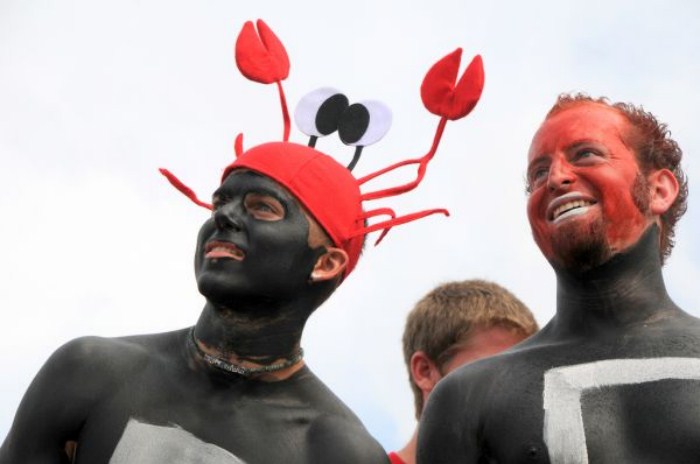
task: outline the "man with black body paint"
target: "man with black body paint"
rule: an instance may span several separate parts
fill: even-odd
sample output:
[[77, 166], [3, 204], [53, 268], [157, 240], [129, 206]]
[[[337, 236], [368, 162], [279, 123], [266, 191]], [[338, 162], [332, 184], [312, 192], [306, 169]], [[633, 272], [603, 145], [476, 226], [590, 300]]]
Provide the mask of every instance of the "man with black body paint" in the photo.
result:
[[680, 165], [681, 152], [662, 123], [641, 109], [627, 104], [609, 104], [607, 100], [575, 95], [560, 97], [534, 137], [529, 154], [528, 180], [529, 188], [528, 215], [535, 240], [557, 275], [557, 311], [553, 319], [537, 334], [505, 353], [468, 365], [443, 380], [432, 393], [420, 425], [418, 460], [420, 464], [463, 463], [700, 463], [700, 322], [676, 306], [665, 289], [661, 267], [672, 246], [673, 226], [685, 210], [687, 187]]
[[[353, 414], [304, 364], [300, 354], [300, 340], [307, 317], [337, 288], [347, 264], [348, 254], [331, 242], [323, 230], [289, 191], [268, 177], [246, 169], [233, 169], [213, 196], [213, 216], [202, 225], [197, 241], [195, 267], [198, 288], [207, 300], [196, 327], [167, 333], [110, 339], [94, 337], [75, 339], [56, 351], [36, 377], [20, 405], [15, 422], [0, 451], [0, 464], [44, 464], [65, 462], [69, 452], [76, 463], [151, 464], [201, 463], [206, 464], [271, 463], [386, 463], [386, 454]], [[243, 375], [220, 367], [240, 369]]]
[[[245, 22], [235, 43], [236, 65], [245, 78], [263, 84], [276, 84], [283, 119], [283, 140], [264, 143], [245, 150], [241, 133], [234, 143], [236, 159], [225, 168], [212, 204], [201, 201], [193, 191], [166, 169], [160, 170], [172, 185], [196, 204], [213, 211], [200, 230], [195, 257], [197, 285], [207, 302], [195, 327], [170, 333], [109, 339], [93, 337], [77, 339], [60, 348], [42, 368], [23, 399], [11, 429], [0, 450], [0, 464], [52, 464], [71, 458], [75, 463], [224, 464], [358, 464], [388, 463], [387, 454], [364, 428], [359, 420], [304, 364], [301, 339], [306, 320], [356, 267], [367, 233], [380, 232], [376, 245], [394, 228], [436, 214], [449, 215], [443, 207], [399, 215], [389, 206], [365, 207], [364, 203], [405, 194], [420, 185], [438, 148], [446, 123], [466, 116], [476, 107], [484, 85], [482, 58], [477, 54], [459, 78], [461, 47], [431, 65], [420, 87], [424, 107], [441, 118], [429, 149], [424, 155], [395, 162], [377, 171], [356, 178], [346, 166], [314, 148], [317, 138], [338, 131], [343, 143], [355, 147], [354, 167], [364, 147], [378, 141], [388, 129], [392, 114], [378, 102], [371, 102], [373, 118], [365, 104], [349, 104], [348, 98], [327, 86], [303, 96], [294, 114], [296, 123], [310, 139], [309, 146], [289, 142], [291, 119], [282, 83], [289, 75], [290, 62], [284, 45], [263, 20]], [[368, 191], [363, 185], [405, 166], [417, 169], [412, 181]]]

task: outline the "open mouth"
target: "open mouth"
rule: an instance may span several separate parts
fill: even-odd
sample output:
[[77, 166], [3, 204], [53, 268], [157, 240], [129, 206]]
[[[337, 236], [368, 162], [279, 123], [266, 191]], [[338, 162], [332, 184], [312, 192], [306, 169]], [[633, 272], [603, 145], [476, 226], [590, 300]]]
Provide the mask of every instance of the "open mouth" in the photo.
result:
[[555, 223], [564, 219], [578, 215], [584, 214], [588, 211], [590, 207], [596, 204], [595, 201], [581, 197], [580, 195], [576, 195], [576, 198], [566, 199], [566, 196], [561, 197], [550, 206], [549, 220]]
[[230, 242], [212, 241], [205, 244], [205, 258], [210, 259], [233, 259], [241, 262], [244, 259], [245, 255], [244, 251], [239, 248], [234, 244]]

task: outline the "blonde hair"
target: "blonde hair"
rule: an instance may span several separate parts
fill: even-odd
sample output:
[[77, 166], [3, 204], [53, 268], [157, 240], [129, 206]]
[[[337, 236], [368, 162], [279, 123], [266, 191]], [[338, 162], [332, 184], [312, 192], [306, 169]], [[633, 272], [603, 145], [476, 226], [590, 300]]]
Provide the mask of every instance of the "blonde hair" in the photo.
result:
[[409, 380], [414, 396], [416, 418], [419, 418], [423, 408], [423, 398], [421, 390], [416, 386], [410, 374], [410, 361], [413, 354], [418, 351], [424, 352], [440, 369], [451, 357], [453, 353], [451, 349], [456, 345], [465, 342], [475, 328], [504, 327], [526, 338], [538, 330], [538, 326], [531, 312], [521, 301], [505, 288], [493, 282], [475, 279], [443, 284], [435, 288], [419, 300], [407, 317], [403, 338], [403, 348], [404, 358], [409, 371]]

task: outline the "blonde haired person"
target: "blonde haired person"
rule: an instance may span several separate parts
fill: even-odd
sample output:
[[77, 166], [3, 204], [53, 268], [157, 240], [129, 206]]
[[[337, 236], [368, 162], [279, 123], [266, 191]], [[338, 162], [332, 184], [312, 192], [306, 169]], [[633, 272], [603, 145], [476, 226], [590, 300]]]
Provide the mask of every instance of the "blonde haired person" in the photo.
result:
[[[416, 419], [420, 419], [423, 408], [432, 389], [445, 375], [466, 363], [496, 354], [525, 339], [539, 329], [529, 309], [512, 293], [496, 283], [475, 279], [442, 284], [432, 290], [419, 301], [408, 315], [403, 336], [403, 352], [414, 397]], [[416, 459], [417, 427], [412, 437], [402, 449], [389, 455], [392, 464], [414, 464]]]

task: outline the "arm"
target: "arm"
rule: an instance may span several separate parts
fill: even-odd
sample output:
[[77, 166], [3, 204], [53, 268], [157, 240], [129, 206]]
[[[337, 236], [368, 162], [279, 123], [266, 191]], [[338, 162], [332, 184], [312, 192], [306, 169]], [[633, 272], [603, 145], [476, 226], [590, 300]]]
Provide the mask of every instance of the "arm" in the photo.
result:
[[[477, 464], [479, 457], [477, 428], [479, 413], [478, 406], [473, 406], [467, 410], [466, 400], [470, 394], [469, 390], [457, 375], [451, 375], [441, 381], [431, 393], [426, 406], [421, 416], [418, 432], [417, 464], [452, 464], [456, 463], [465, 464]], [[471, 402], [472, 405], [479, 405], [479, 402]]]
[[48, 360], [31, 383], [20, 404], [12, 426], [0, 450], [0, 464], [58, 464], [66, 461], [65, 445], [68, 440], [76, 440], [81, 427], [96, 396], [95, 386], [101, 383], [102, 376], [85, 365], [85, 357], [92, 339], [77, 339], [58, 349]]

